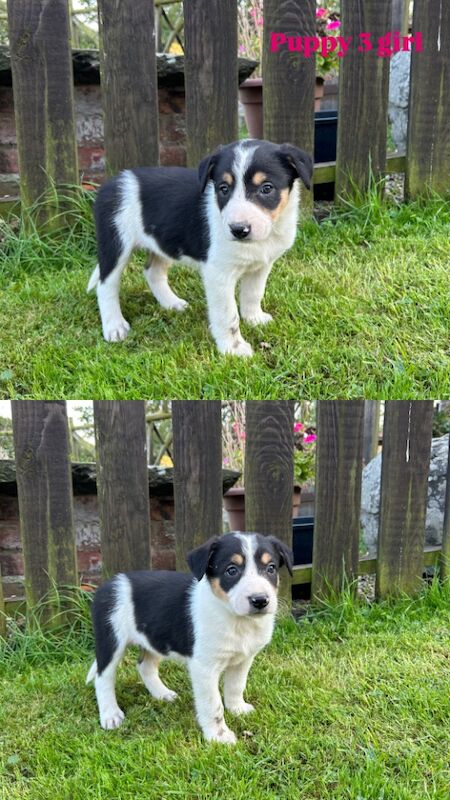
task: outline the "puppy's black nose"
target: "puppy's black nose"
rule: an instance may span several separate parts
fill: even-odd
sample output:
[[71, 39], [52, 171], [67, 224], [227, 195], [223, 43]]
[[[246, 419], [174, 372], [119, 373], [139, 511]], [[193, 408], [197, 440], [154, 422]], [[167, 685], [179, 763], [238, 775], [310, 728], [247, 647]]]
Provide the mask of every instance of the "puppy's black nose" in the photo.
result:
[[259, 594], [257, 595], [249, 596], [250, 604], [254, 607], [259, 610], [267, 606], [269, 602], [269, 597], [265, 594]]
[[250, 234], [251, 230], [251, 225], [246, 224], [242, 223], [237, 223], [229, 225], [232, 234], [235, 238], [240, 240], [246, 238]]

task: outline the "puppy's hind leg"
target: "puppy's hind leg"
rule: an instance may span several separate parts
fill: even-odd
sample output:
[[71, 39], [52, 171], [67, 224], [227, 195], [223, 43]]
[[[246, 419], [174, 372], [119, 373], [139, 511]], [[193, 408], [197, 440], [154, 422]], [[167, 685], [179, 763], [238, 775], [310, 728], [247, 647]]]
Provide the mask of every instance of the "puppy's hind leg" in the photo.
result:
[[176, 295], [169, 286], [168, 279], [168, 272], [171, 262], [152, 253], [147, 264], [144, 269], [144, 274], [150, 289], [159, 303], [164, 308], [179, 311], [183, 311], [188, 305], [186, 301]]
[[138, 671], [146, 687], [151, 695], [156, 699], [171, 702], [177, 698], [177, 694], [166, 686], [160, 678], [158, 671], [159, 664], [161, 659], [158, 656], [143, 650], [142, 655], [137, 665]]
[[[121, 252], [114, 266], [103, 279], [102, 276], [97, 284], [97, 295], [99, 308], [102, 322], [103, 334], [105, 340], [114, 342], [124, 340], [128, 334], [130, 326], [123, 316], [120, 305], [119, 292], [121, 276], [124, 268], [130, 256], [131, 250], [127, 249]], [[100, 266], [100, 277], [103, 272]]]
[[118, 705], [115, 692], [115, 678], [117, 667], [123, 655], [125, 647], [118, 647], [114, 652], [108, 664], [95, 677], [95, 690], [99, 711], [101, 727], [108, 730], [119, 727], [122, 723], [125, 715]]

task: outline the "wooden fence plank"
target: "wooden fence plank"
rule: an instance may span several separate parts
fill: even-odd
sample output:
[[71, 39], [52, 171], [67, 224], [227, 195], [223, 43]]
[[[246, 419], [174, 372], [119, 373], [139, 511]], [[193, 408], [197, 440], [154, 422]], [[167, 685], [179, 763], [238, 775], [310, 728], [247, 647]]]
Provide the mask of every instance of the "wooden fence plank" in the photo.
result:
[[[77, 572], [72, 500], [72, 484], [69, 453], [69, 435], [65, 401], [27, 401], [12, 401], [12, 415], [16, 465], [16, 473], [20, 518], [20, 524], [25, 570], [25, 587], [28, 606], [33, 607], [51, 590], [53, 581], [59, 586], [77, 584]], [[51, 609], [44, 616], [50, 616]]]
[[0, 566], [0, 637], [5, 637], [6, 633], [6, 626], [5, 605], [4, 600], [2, 579], [1, 570], [1, 564]]
[[420, 587], [425, 530], [425, 522], [433, 415], [433, 401], [387, 401], [385, 407], [381, 479], [380, 520], [378, 543], [376, 594], [380, 598], [401, 593], [414, 593]]
[[[369, 185], [371, 170], [376, 180], [383, 175], [386, 158], [387, 118], [389, 71], [390, 59], [377, 56], [377, 39], [390, 31], [391, 17], [391, 0], [356, 0], [342, 4], [342, 37], [352, 36], [352, 43], [345, 57], [341, 57], [339, 80], [339, 112], [336, 167], [336, 196], [351, 196], [355, 190], [366, 191]], [[369, 32], [372, 50], [362, 53], [359, 48], [364, 46], [359, 38], [361, 32]]]
[[366, 400], [364, 408], [364, 430], [363, 461], [366, 464], [377, 455], [378, 450], [379, 436], [380, 410], [380, 401]]
[[[315, 36], [315, 0], [264, 0], [264, 36], [262, 64], [263, 68], [263, 95], [264, 137], [278, 143], [289, 142], [303, 149], [312, 155], [314, 151], [314, 106], [315, 84], [315, 57], [304, 58], [302, 54], [281, 49], [277, 52], [271, 52], [271, 33], [276, 32], [306, 36]], [[312, 192], [308, 192], [302, 184], [301, 189], [301, 204], [303, 215], [311, 213], [313, 202]]]
[[[294, 479], [293, 460], [294, 441], [293, 436], [294, 414], [294, 401], [247, 401], [246, 406], [245, 498], [245, 510], [246, 530], [259, 532], [266, 535], [273, 534], [292, 548], [292, 504]], [[280, 588], [280, 596], [289, 601], [291, 580], [284, 571]]]
[[186, 558], [187, 552], [212, 536], [222, 534], [222, 459], [221, 436], [221, 401], [172, 401], [172, 412], [174, 469], [175, 524], [176, 536], [176, 568], [183, 571], [187, 569]]
[[187, 149], [187, 161], [190, 166], [196, 166], [203, 157], [220, 144], [225, 144], [238, 138], [237, 94], [238, 90], [237, 33], [237, 0], [184, 0], [185, 63]]
[[442, 550], [440, 560], [440, 576], [443, 581], [450, 576], [450, 435], [449, 437], [449, 458], [447, 467], [446, 488], [445, 506], [443, 527]]
[[405, 187], [405, 195], [410, 198], [425, 194], [432, 190], [443, 195], [450, 189], [450, 116], [448, 100], [448, 88], [450, 81], [450, 4], [441, 0], [414, 0], [413, 34], [422, 33], [423, 50], [418, 52], [415, 46], [412, 50], [411, 61], [411, 79], [407, 147], [407, 165]]
[[145, 401], [94, 401], [94, 415], [97, 462], [97, 490], [101, 525], [102, 563], [103, 576], [107, 578], [118, 572], [150, 568], [151, 561], [150, 540], [150, 514], [146, 436]]
[[[51, 186], [52, 180], [57, 184], [78, 182], [78, 176], [74, 113], [72, 65], [69, 36], [68, 0], [20, 0], [8, 0], [8, 19], [20, 177], [21, 198], [24, 206], [29, 207]], [[38, 218], [43, 221], [50, 212], [42, 206]]]
[[360, 525], [361, 485], [363, 452], [364, 400], [350, 401], [319, 401], [317, 405], [316, 496], [313, 555], [312, 596], [323, 597], [340, 591], [345, 581], [353, 581], [358, 573], [358, 560]]
[[110, 174], [125, 168], [159, 165], [159, 130], [156, 58], [156, 34], [153, 3], [146, 0], [98, 0], [99, 18], [101, 83], [102, 90], [104, 123], [104, 135], [107, 169]]

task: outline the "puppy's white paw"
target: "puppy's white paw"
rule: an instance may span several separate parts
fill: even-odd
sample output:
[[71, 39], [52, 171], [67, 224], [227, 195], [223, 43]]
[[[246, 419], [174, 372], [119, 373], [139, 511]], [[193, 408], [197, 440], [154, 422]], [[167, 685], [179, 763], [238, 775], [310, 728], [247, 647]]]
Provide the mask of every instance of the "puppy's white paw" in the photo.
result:
[[250, 357], [254, 354], [251, 345], [243, 339], [230, 339], [218, 344], [219, 351], [223, 354], [229, 354], [242, 357]]
[[240, 703], [232, 706], [227, 707], [230, 712], [236, 715], [248, 714], [256, 711], [253, 705], [244, 701]]
[[250, 324], [254, 326], [265, 325], [274, 320], [271, 314], [267, 312], [264, 312], [261, 308], [261, 310], [255, 312], [247, 315], [243, 315], [243, 318]]
[[114, 320], [104, 326], [103, 330], [103, 334], [106, 341], [113, 342], [121, 341], [126, 338], [130, 329], [129, 323], [122, 317], [121, 319]]
[[223, 725], [212, 733], [206, 736], [207, 741], [217, 742], [225, 744], [236, 744], [237, 740], [236, 736], [227, 726]]
[[170, 307], [172, 309], [178, 312], [183, 312], [188, 306], [188, 302], [181, 298], [177, 298]]
[[162, 695], [161, 699], [167, 702], [174, 702], [178, 697], [177, 693], [176, 692], [169, 689], [167, 689], [163, 696]]
[[109, 709], [101, 715], [100, 720], [102, 728], [106, 730], [111, 730], [120, 727], [125, 717], [124, 712], [118, 707]]

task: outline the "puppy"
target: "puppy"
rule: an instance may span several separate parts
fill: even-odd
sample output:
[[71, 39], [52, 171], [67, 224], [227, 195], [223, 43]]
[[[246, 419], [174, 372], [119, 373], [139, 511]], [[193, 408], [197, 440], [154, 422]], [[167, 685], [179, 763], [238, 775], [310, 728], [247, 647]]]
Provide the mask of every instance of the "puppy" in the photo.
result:
[[163, 308], [183, 311], [188, 303], [173, 292], [168, 283], [168, 272], [171, 262], [176, 261], [199, 268], [204, 284], [211, 333], [220, 352], [249, 357], [253, 350], [241, 335], [235, 295], [236, 285], [240, 281], [240, 316], [252, 325], [264, 325], [273, 318], [260, 307], [267, 279], [273, 264], [295, 241], [298, 215], [298, 178], [310, 189], [313, 165], [311, 157], [295, 146], [288, 144], [278, 145], [265, 141], [247, 139], [221, 147], [202, 161], [198, 170], [175, 167], [128, 169], [105, 183], [98, 192], [94, 208], [98, 249], [98, 263], [89, 281], [88, 292], [96, 286], [104, 338], [108, 341], [119, 341], [127, 336], [130, 326], [122, 314], [119, 299], [119, 287], [122, 272], [134, 248], [145, 248], [150, 254], [144, 273], [149, 287]]
[[255, 656], [271, 639], [277, 607], [278, 571], [284, 563], [292, 576], [292, 553], [286, 545], [274, 537], [251, 533], [232, 533], [219, 537], [214, 537], [188, 554], [188, 564], [193, 574], [165, 571], [141, 571], [118, 575], [97, 590], [92, 607], [96, 646], [96, 659], [88, 672], [87, 683], [94, 679], [101, 726], [110, 730], [121, 725], [125, 715], [116, 702], [114, 674], [128, 644], [140, 645], [143, 651], [137, 670], [153, 698], [171, 702], [178, 696], [159, 679], [158, 668], [161, 659], [170, 658], [187, 663], [192, 683], [197, 719], [206, 740], [232, 744], [237, 738], [224, 721], [224, 707], [219, 690], [219, 677], [224, 674], [224, 705], [233, 714], [246, 714], [254, 710], [243, 696], [250, 667]]

